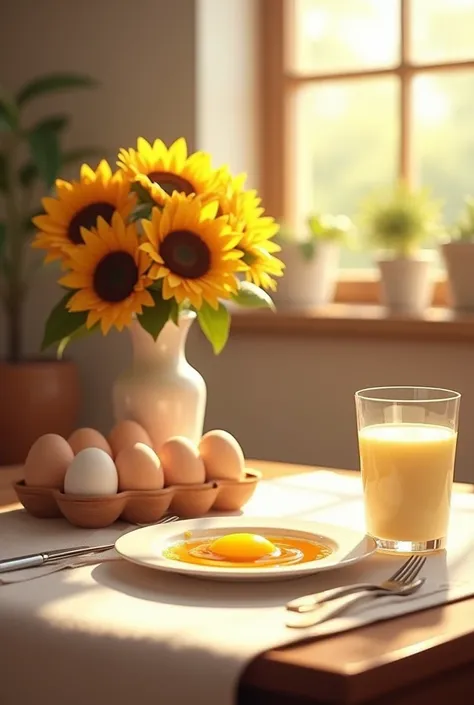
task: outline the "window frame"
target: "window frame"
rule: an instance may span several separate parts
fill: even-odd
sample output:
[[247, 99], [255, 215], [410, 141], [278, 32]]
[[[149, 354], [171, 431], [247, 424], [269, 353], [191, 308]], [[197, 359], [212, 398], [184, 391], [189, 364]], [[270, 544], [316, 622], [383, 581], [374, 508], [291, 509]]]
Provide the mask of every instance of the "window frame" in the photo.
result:
[[[370, 68], [355, 71], [310, 73], [301, 74], [289, 69], [294, 35], [295, 0], [260, 0], [259, 12], [261, 117], [260, 124], [260, 149], [261, 181], [260, 188], [266, 208], [271, 214], [288, 222], [295, 222], [296, 211], [291, 192], [286, 186], [287, 175], [294, 171], [294, 100], [299, 87], [319, 82], [395, 76], [400, 82], [399, 103], [399, 115], [398, 176], [409, 184], [413, 184], [413, 134], [412, 85], [414, 77], [423, 73], [466, 70], [474, 70], [474, 59], [453, 61], [416, 63], [410, 57], [411, 33], [411, 0], [400, 0], [400, 47], [399, 62], [392, 67]], [[347, 303], [374, 303], [378, 301], [379, 286], [374, 270], [348, 270], [341, 270], [335, 297], [335, 301]], [[435, 287], [434, 305], [448, 305], [448, 294], [445, 278], [440, 275]]]

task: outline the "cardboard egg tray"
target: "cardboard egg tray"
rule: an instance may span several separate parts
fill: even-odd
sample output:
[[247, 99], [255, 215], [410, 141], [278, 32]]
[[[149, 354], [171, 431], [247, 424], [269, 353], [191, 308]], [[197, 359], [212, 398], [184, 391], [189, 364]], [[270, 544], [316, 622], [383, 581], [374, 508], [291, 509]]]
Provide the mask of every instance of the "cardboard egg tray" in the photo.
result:
[[57, 489], [29, 486], [22, 480], [13, 484], [19, 501], [30, 514], [39, 518], [53, 518], [63, 516], [73, 525], [85, 528], [105, 528], [119, 519], [130, 523], [143, 524], [156, 522], [169, 511], [183, 518], [201, 517], [211, 510], [224, 511], [236, 511], [249, 501], [262, 474], [256, 470], [246, 469], [244, 478], [236, 481], [226, 480], [218, 480], [196, 485], [173, 485], [160, 490], [123, 491], [113, 495], [96, 497], [66, 494]]

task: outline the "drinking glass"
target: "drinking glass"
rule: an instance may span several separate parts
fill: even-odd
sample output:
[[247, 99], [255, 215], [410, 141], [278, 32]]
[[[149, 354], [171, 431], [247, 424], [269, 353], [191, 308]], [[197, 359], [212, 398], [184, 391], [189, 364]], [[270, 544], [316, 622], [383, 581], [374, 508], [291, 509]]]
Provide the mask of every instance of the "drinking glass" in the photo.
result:
[[355, 396], [361, 473], [363, 486], [367, 532], [376, 539], [379, 549], [394, 552], [427, 552], [444, 548], [447, 536], [457, 440], [460, 396], [458, 392], [444, 389], [414, 386], [369, 388], [358, 391]]

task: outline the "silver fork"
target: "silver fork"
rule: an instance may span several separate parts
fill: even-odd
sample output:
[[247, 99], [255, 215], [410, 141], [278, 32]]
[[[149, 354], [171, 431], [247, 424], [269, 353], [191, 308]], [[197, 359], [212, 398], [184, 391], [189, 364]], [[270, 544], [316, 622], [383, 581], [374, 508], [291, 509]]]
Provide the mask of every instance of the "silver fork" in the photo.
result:
[[426, 557], [418, 555], [411, 555], [395, 573], [386, 580], [378, 584], [362, 583], [339, 587], [321, 592], [300, 597], [293, 600], [287, 603], [286, 609], [291, 612], [296, 612], [300, 614], [317, 610], [319, 606], [329, 601], [333, 600], [359, 592], [369, 592], [375, 596], [390, 594], [407, 594], [409, 589], [414, 583], [426, 561]]

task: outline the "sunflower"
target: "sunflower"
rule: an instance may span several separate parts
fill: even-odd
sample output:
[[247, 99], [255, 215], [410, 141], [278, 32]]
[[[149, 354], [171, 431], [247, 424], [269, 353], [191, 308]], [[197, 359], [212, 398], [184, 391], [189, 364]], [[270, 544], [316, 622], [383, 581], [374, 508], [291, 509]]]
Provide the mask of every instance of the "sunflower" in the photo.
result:
[[238, 288], [237, 272], [243, 268], [240, 260], [242, 253], [234, 248], [241, 237], [230, 229], [227, 217], [216, 217], [218, 205], [217, 201], [206, 205], [202, 202], [201, 198], [174, 193], [166, 202], [162, 210], [154, 207], [151, 220], [141, 220], [148, 242], [142, 244], [141, 249], [148, 254], [153, 262], [148, 275], [163, 282], [162, 294], [164, 299], [174, 298], [179, 304], [187, 300], [198, 310], [204, 301], [217, 310], [219, 303], [218, 298], [227, 298]]
[[151, 144], [141, 137], [137, 141], [137, 149], [120, 149], [117, 164], [129, 180], [139, 182], [150, 194], [155, 202], [161, 206], [173, 192], [177, 192], [186, 195], [194, 194], [202, 196], [205, 201], [213, 200], [216, 193], [224, 192], [226, 185], [225, 175], [221, 170], [212, 168], [210, 156], [203, 152], [196, 152], [188, 156], [187, 145], [184, 138], [177, 139], [169, 148], [158, 138]]
[[131, 211], [135, 202], [135, 196], [131, 194], [129, 184], [120, 171], [113, 174], [108, 163], [103, 159], [95, 171], [85, 164], [81, 168], [79, 181], [68, 182], [60, 179], [56, 181], [56, 198], [48, 197], [43, 199], [42, 203], [46, 213], [33, 218], [33, 222], [40, 231], [31, 245], [35, 248], [47, 250], [46, 262], [65, 258], [65, 248], [83, 243], [81, 228], [94, 229], [99, 216], [110, 224], [113, 214], [117, 211], [125, 220]]
[[70, 272], [60, 279], [59, 283], [67, 287], [78, 290], [68, 302], [67, 307], [70, 311], [88, 311], [86, 326], [90, 328], [99, 322], [105, 336], [113, 325], [120, 331], [132, 322], [133, 315], [142, 313], [142, 306], [154, 306], [153, 298], [147, 288], [153, 281], [145, 275], [150, 263], [147, 255], [139, 250], [139, 238], [135, 225], [126, 225], [119, 213], [114, 213], [111, 225], [104, 218], [99, 217], [96, 230], [81, 230], [84, 244], [68, 248]]
[[273, 277], [283, 276], [284, 263], [273, 255], [281, 250], [280, 246], [272, 240], [279, 230], [279, 226], [272, 217], [264, 215], [264, 208], [260, 206], [261, 200], [254, 190], [244, 191], [240, 189], [243, 184], [243, 177], [239, 176], [229, 182], [226, 196], [219, 197], [219, 213], [229, 216], [229, 223], [234, 231], [240, 233], [240, 240], [237, 247], [244, 253], [242, 262], [246, 265], [245, 275], [246, 279], [266, 289], [276, 290], [276, 283]]

